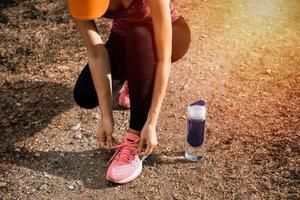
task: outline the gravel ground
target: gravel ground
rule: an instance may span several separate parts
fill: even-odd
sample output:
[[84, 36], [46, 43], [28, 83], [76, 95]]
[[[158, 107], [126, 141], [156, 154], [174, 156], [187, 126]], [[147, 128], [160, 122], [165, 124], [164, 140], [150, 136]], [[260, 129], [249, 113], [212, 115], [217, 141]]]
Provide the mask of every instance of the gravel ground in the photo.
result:
[[[285, 1], [281, 0], [258, 1], [232, 0], [199, 0], [175, 1], [175, 5], [186, 19], [192, 31], [192, 41], [190, 49], [185, 57], [173, 65], [168, 90], [161, 113], [157, 130], [159, 139], [159, 147], [146, 162], [141, 176], [131, 183], [123, 185], [116, 185], [105, 181], [106, 166], [111, 153], [100, 150], [95, 140], [95, 135], [100, 119], [98, 109], [88, 110], [82, 109], [75, 104], [72, 94], [74, 83], [83, 66], [87, 61], [85, 49], [63, 2], [50, 0], [0, 0], [0, 109], [0, 199], [257, 199], [300, 199], [300, 128], [300, 20], [300, 2], [296, 0]], [[208, 107], [206, 157], [201, 163], [190, 163], [181, 158], [184, 145], [186, 129], [186, 105], [201, 98], [205, 99]], [[116, 106], [114, 111], [115, 121], [115, 136], [121, 139], [125, 129], [128, 125], [129, 111], [120, 109]], [[110, 28], [110, 20], [97, 20], [98, 29], [106, 38]]]

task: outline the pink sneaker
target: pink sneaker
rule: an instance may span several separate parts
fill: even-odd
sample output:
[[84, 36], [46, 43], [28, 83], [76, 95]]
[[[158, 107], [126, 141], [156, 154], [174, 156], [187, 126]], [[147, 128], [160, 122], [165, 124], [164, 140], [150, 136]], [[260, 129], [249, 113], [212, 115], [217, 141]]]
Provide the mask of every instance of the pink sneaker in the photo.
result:
[[130, 108], [129, 90], [128, 86], [128, 82], [127, 79], [124, 83], [123, 87], [120, 89], [119, 94], [119, 105], [125, 108]]
[[110, 164], [107, 171], [106, 178], [109, 181], [122, 184], [122, 183], [126, 183], [131, 181], [135, 179], [135, 178], [139, 176], [142, 170], [142, 162], [136, 153], [138, 146], [139, 137], [135, 134], [130, 133], [126, 133], [123, 144], [121, 144], [114, 147], [118, 149], [117, 150], [110, 160], [109, 162]]

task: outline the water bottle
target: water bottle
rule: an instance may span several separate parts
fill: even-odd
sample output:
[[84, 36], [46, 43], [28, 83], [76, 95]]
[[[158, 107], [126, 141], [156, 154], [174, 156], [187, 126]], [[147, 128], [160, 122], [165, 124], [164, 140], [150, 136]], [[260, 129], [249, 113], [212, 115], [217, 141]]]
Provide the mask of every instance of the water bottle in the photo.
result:
[[205, 131], [206, 109], [204, 100], [200, 100], [189, 105], [187, 109], [187, 113], [188, 117], [187, 122], [187, 138], [185, 146], [185, 157], [187, 160], [195, 162], [200, 161], [204, 158], [204, 149]]

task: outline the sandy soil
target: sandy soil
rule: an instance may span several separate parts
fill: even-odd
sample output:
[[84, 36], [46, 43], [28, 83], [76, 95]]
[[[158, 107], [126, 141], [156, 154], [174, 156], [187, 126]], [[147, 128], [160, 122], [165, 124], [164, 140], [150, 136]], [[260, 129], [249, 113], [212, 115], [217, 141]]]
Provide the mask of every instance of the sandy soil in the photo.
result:
[[[66, 9], [62, 2], [50, 0], [1, 0], [0, 5], [0, 143], [0, 199], [300, 199], [300, 121], [300, 2], [296, 0], [285, 1], [281, 0], [258, 1], [228, 0], [199, 0], [175, 1], [176, 6], [186, 19], [192, 31], [192, 41], [190, 49], [185, 57], [173, 65], [170, 83], [161, 114], [158, 127], [159, 145], [154, 154], [146, 161], [142, 175], [134, 181], [125, 185], [116, 185], [105, 181], [106, 164], [111, 154], [98, 149], [95, 139], [95, 132], [100, 121], [97, 109], [85, 110], [78, 107], [73, 100], [72, 93], [75, 81], [83, 65], [87, 62], [85, 50]], [[181, 158], [184, 145], [186, 129], [186, 105], [201, 98], [205, 99], [208, 107], [206, 157], [204, 161], [199, 163], [189, 163]], [[129, 111], [116, 108], [114, 112], [116, 121], [115, 134], [119, 139], [128, 125]], [[110, 27], [110, 20], [97, 20], [99, 30], [107, 37]]]

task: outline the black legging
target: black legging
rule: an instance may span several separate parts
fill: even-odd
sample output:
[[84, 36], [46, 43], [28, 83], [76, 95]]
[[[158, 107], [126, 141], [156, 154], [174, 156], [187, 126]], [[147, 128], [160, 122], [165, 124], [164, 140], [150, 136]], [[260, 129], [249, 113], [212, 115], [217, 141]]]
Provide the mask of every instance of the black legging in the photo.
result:
[[[148, 112], [151, 104], [152, 94], [154, 85], [155, 69], [157, 57], [155, 51], [154, 35], [153, 32], [152, 24], [137, 24], [130, 26], [127, 36], [121, 36], [111, 32], [110, 36], [105, 46], [109, 54], [110, 59], [112, 79], [120, 84], [124, 83], [125, 80], [128, 80], [130, 103], [130, 121], [129, 128], [140, 131], [143, 127], [147, 119]], [[94, 87], [92, 78], [88, 64], [83, 69], [76, 82], [74, 90], [74, 99], [79, 106], [88, 109], [92, 109], [99, 105], [96, 91]], [[190, 42], [190, 31], [184, 19], [181, 17], [172, 23], [173, 38], [172, 45], [172, 63], [183, 57], [188, 49]]]

